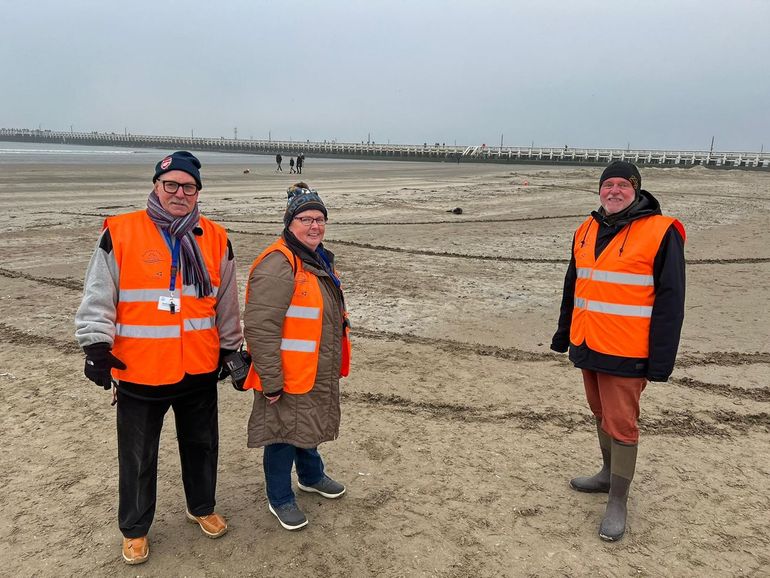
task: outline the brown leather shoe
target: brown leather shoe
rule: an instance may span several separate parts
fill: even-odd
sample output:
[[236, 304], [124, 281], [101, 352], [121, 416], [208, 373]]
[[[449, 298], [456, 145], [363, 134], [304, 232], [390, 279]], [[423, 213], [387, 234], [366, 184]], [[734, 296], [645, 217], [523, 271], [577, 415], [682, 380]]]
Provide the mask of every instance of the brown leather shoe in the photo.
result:
[[220, 537], [226, 533], [228, 529], [227, 523], [223, 516], [220, 515], [215, 512], [209, 515], [201, 516], [194, 516], [186, 510], [186, 516], [189, 522], [198, 524], [205, 535], [212, 539]]
[[147, 537], [134, 538], [123, 538], [122, 549], [122, 555], [125, 563], [131, 565], [140, 564], [146, 562], [149, 556], [149, 543]]

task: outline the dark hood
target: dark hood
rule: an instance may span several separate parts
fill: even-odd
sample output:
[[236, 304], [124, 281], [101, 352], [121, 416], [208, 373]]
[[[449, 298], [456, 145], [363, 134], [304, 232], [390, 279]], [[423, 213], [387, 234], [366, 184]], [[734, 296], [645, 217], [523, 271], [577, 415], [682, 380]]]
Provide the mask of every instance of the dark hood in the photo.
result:
[[611, 215], [607, 215], [602, 207], [591, 213], [592, 217], [601, 225], [609, 227], [622, 227], [631, 222], [639, 219], [645, 217], [662, 214], [659, 201], [652, 194], [645, 190], [640, 190], [636, 198], [629, 207], [618, 213]]

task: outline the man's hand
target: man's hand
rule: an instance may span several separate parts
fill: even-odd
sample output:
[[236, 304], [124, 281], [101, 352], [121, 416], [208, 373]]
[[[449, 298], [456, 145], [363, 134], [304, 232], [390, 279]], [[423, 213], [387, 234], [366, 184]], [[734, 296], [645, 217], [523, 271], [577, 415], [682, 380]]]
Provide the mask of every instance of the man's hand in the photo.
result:
[[569, 347], [569, 334], [567, 333], [556, 332], [553, 337], [551, 342], [550, 349], [556, 352], [560, 353], [564, 353], [568, 351]]
[[225, 358], [237, 350], [233, 350], [220, 348], [219, 357], [219, 363], [218, 376], [217, 378], [219, 382], [223, 380], [230, 375], [230, 370], [225, 364]]
[[114, 368], [123, 370], [126, 369], [126, 365], [112, 354], [110, 345], [103, 342], [102, 342], [83, 347], [86, 356], [84, 370], [85, 377], [107, 390], [111, 389], [112, 385], [112, 380], [111, 369]]
[[249, 369], [251, 365], [251, 357], [247, 351], [243, 350], [232, 350], [220, 349], [220, 366], [218, 379], [222, 380], [228, 376], [230, 377], [234, 388], [239, 391], [245, 391], [244, 386], [248, 376]]

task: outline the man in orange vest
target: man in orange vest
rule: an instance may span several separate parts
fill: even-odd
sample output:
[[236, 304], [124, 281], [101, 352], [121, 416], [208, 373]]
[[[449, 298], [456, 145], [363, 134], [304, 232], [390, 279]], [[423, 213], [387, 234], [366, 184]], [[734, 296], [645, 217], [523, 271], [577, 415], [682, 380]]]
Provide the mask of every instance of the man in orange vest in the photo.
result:
[[117, 402], [119, 481], [119, 527], [123, 535], [123, 559], [128, 564], [140, 564], [149, 558], [148, 532], [155, 513], [159, 440], [165, 412], [173, 407], [189, 522], [198, 524], [205, 535], [215, 539], [228, 531], [225, 519], [214, 511], [218, 452], [217, 383], [223, 357], [238, 348], [242, 342], [234, 254], [224, 229], [199, 214], [198, 199], [202, 186], [199, 160], [189, 152], [179, 151], [163, 158], [155, 167], [154, 185], [144, 210], [107, 218], [86, 274], [83, 299], [76, 315], [76, 336], [86, 355], [84, 375], [106, 390], [113, 388], [113, 403]]
[[606, 492], [610, 495], [598, 535], [605, 541], [618, 541], [625, 533], [628, 493], [635, 469], [639, 432], [637, 424], [640, 396], [648, 381], [665, 382], [673, 371], [684, 314], [685, 289], [684, 228], [678, 220], [662, 215], [658, 201], [641, 187], [641, 176], [635, 165], [617, 160], [605, 169], [600, 179], [599, 193], [601, 205], [577, 230], [573, 238], [571, 258], [566, 275], [558, 327], [550, 348], [558, 352], [569, 352], [569, 359], [581, 370], [588, 404], [595, 417], [604, 467], [594, 476], [573, 478], [570, 482], [572, 489], [584, 492]]

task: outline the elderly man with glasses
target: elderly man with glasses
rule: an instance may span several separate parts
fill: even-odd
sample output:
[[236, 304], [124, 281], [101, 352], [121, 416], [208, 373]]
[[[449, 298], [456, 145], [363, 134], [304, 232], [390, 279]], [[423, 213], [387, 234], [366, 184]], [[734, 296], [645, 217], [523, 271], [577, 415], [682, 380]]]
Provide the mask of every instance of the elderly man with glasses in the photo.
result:
[[178, 151], [157, 162], [146, 209], [107, 218], [86, 274], [82, 302], [76, 314], [76, 336], [86, 355], [84, 376], [106, 390], [113, 389], [113, 403], [117, 403], [119, 482], [118, 524], [123, 537], [123, 558], [128, 565], [147, 561], [149, 553], [148, 533], [155, 513], [159, 441], [164, 417], [170, 407], [174, 410], [188, 521], [198, 524], [206, 537], [218, 538], [228, 530], [226, 520], [214, 511], [218, 453], [217, 381], [224, 356], [240, 347], [242, 341], [234, 256], [225, 229], [199, 214], [198, 199], [202, 186], [199, 160], [189, 152]]

